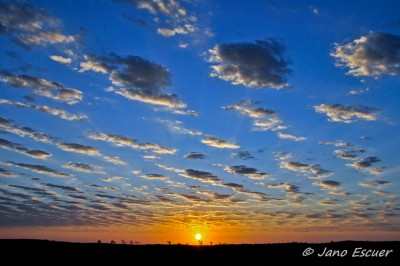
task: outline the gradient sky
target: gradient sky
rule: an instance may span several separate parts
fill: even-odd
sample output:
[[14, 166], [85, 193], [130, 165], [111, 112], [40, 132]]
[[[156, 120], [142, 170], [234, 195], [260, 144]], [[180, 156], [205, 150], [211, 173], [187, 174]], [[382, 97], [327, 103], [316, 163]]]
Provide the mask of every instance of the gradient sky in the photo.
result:
[[0, 1], [0, 152], [0, 238], [44, 238], [73, 241], [132, 240], [144, 243], [197, 243], [193, 235], [201, 233], [205, 242], [239, 243], [301, 241], [325, 241], [345, 239], [381, 240], [399, 240], [400, 144], [400, 17], [398, 1], [342, 1], [285, 1], [129, 0], [39, 1]]

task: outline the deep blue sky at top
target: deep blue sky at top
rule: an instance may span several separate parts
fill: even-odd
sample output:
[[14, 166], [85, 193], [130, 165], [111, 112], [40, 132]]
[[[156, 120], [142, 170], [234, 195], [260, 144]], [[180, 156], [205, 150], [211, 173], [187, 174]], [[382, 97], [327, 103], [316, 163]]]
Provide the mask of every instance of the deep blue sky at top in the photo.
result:
[[[3, 200], [5, 218], [0, 220], [0, 226], [86, 224], [84, 219], [71, 210], [81, 209], [99, 218], [105, 212], [113, 212], [117, 216], [125, 212], [140, 210], [139, 219], [149, 219], [149, 225], [159, 224], [163, 215], [186, 208], [203, 211], [204, 217], [216, 211], [226, 220], [236, 221], [235, 210], [254, 218], [255, 227], [267, 217], [257, 216], [262, 210], [276, 215], [270, 226], [279, 229], [282, 212], [300, 214], [307, 228], [317, 219], [329, 220], [321, 228], [334, 228], [337, 224], [350, 227], [361, 224], [366, 228], [395, 230], [398, 226], [399, 204], [399, 135], [400, 14], [398, 1], [203, 1], [153, 0], [153, 10], [143, 1], [28, 1], [15, 4], [27, 11], [13, 22], [6, 20], [7, 14], [1, 13], [2, 22], [9, 31], [0, 35], [1, 95], [0, 116], [14, 121], [13, 126], [5, 125], [1, 133], [1, 193], [19, 202]], [[84, 97], [73, 104], [41, 94], [40, 87], [17, 85], [10, 80], [23, 75], [55, 82], [80, 91]], [[58, 21], [31, 31], [17, 28], [40, 10]], [[73, 41], [38, 43], [21, 38], [26, 35], [41, 36], [50, 31], [73, 37]], [[38, 111], [38, 106], [46, 106], [85, 116], [81, 121], [68, 121], [50, 112]], [[55, 209], [69, 208], [60, 219], [50, 219], [58, 213], [51, 210], [43, 220], [32, 207], [46, 206]], [[48, 141], [39, 141], [27, 133], [18, 133], [16, 128], [24, 126], [56, 138]], [[162, 76], [160, 67], [169, 73], [165, 79], [127, 70], [126, 66], [139, 68], [147, 66]], [[35, 202], [12, 196], [12, 192], [39, 197]], [[135, 86], [131, 78], [149, 80], [151, 86]], [[164, 4], [186, 10], [180, 16], [174, 8], [164, 12], [160, 8]], [[42, 150], [49, 156], [27, 156], [27, 150]], [[38, 196], [36, 191], [28, 188], [42, 189], [55, 197]], [[124, 201], [128, 195], [142, 201], [144, 205]], [[71, 187], [78, 188], [83, 198], [71, 196]], [[70, 178], [61, 178], [47, 169], [69, 174]], [[112, 163], [108, 157], [117, 157], [124, 162]], [[164, 97], [169, 99], [161, 104], [155, 102]], [[265, 82], [254, 87], [248, 82]], [[169, 152], [159, 152], [162, 147], [169, 148]], [[22, 107], [10, 100], [29, 105]], [[235, 76], [232, 69], [243, 71]], [[276, 72], [279, 81], [271, 79]], [[153, 84], [166, 81], [161, 87]], [[3, 7], [13, 5], [2, 1]], [[236, 223], [246, 227], [239, 218]], [[112, 218], [104, 224], [114, 224]], [[88, 224], [98, 224], [94, 218]], [[149, 218], [143, 212], [154, 214]]]

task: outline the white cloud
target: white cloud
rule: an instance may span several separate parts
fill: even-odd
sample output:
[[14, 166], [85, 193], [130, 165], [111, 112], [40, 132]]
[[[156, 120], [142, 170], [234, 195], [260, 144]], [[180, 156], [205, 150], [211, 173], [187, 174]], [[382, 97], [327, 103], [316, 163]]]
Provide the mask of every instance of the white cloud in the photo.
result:
[[374, 166], [372, 165], [381, 161], [378, 157], [367, 157], [360, 160], [358, 161], [350, 164], [346, 164], [346, 165], [354, 168], [360, 171], [375, 175], [378, 175], [382, 173], [381, 169], [375, 167], [371, 167]]
[[168, 0], [114, 0], [114, 2], [121, 3], [125, 3], [130, 4], [136, 7], [136, 8], [146, 10], [154, 16], [154, 20], [157, 26], [157, 33], [165, 37], [169, 37], [173, 36], [177, 34], [188, 34], [197, 31], [197, 28], [195, 24], [197, 21], [197, 17], [186, 9], [181, 3], [187, 4], [192, 2], [188, 1]]
[[85, 62], [81, 62], [80, 64], [81, 70], [80, 68], [79, 72], [83, 72], [91, 70], [91, 71], [98, 72], [105, 74], [109, 73], [108, 72], [108, 68], [96, 62], [91, 61], [87, 61]]
[[34, 89], [34, 94], [42, 96], [58, 101], [65, 102], [69, 104], [75, 104], [81, 101], [83, 97], [83, 93], [77, 89], [68, 88], [57, 82], [51, 81], [44, 79], [28, 75], [16, 75], [6, 72], [0, 72], [0, 81], [6, 83], [9, 87]]
[[400, 75], [400, 36], [392, 34], [379, 32], [370, 32], [367, 36], [363, 36], [351, 42], [342, 45], [336, 44], [334, 50], [331, 54], [331, 56], [335, 57], [339, 66], [345, 66], [349, 68], [348, 74], [355, 76], [379, 76], [387, 74], [388, 75]]
[[177, 33], [173, 30], [164, 28], [158, 28], [157, 31], [157, 33], [165, 37], [171, 37], [175, 35]]
[[83, 163], [67, 162], [61, 167], [73, 170], [79, 172], [90, 173], [103, 174], [105, 173], [102, 167], [100, 166]]
[[328, 180], [324, 181], [322, 181], [313, 183], [313, 185], [320, 186], [326, 189], [335, 190], [341, 188], [341, 183], [336, 181]]
[[145, 174], [147, 175], [143, 175], [140, 177], [150, 180], [166, 180], [169, 178], [163, 175], [157, 174]]
[[187, 169], [184, 171], [186, 172], [179, 175], [189, 178], [198, 180], [202, 182], [210, 183], [215, 184], [219, 182], [220, 180], [218, 177], [213, 174], [209, 172], [196, 170], [192, 169]]
[[45, 45], [50, 44], [67, 43], [76, 42], [75, 37], [70, 35], [68, 36], [62, 34], [57, 32], [42, 32], [35, 35], [21, 35], [17, 37], [18, 40], [27, 45]]
[[62, 119], [70, 121], [79, 121], [87, 119], [87, 116], [80, 114], [79, 115], [71, 114], [59, 108], [55, 108], [47, 106], [44, 106], [32, 104], [28, 104], [16, 101], [8, 100], [4, 99], [0, 99], [0, 104], [6, 104], [13, 105], [17, 107], [24, 107], [39, 111], [45, 113], [55, 116], [59, 117]]
[[347, 147], [351, 146], [351, 144], [345, 141], [341, 140], [337, 140], [336, 142], [322, 141], [319, 142], [320, 145], [332, 145], [336, 147]]
[[51, 59], [57, 62], [61, 63], [68, 64], [72, 62], [72, 59], [71, 58], [67, 58], [62, 56], [54, 55], [50, 56]]
[[192, 110], [183, 110], [177, 109], [172, 111], [173, 114], [183, 115], [187, 115], [195, 117], [199, 116], [199, 112]]
[[186, 104], [180, 101], [177, 95], [165, 92], [167, 86], [171, 85], [170, 71], [165, 67], [137, 56], [128, 56], [122, 57], [114, 54], [109, 57], [101, 57], [90, 55], [85, 56], [86, 61], [80, 63], [81, 69], [78, 71], [84, 72], [88, 70], [105, 74], [109, 74], [109, 79], [118, 89], [109, 90], [126, 98], [132, 100], [155, 105], [159, 105], [174, 109], [181, 109], [186, 107]]
[[286, 126], [284, 126], [282, 121], [279, 117], [278, 113], [272, 110], [265, 108], [261, 107], [257, 107], [253, 106], [258, 102], [256, 102], [250, 100], [244, 101], [238, 104], [222, 107], [226, 110], [233, 110], [238, 112], [242, 115], [247, 116], [253, 119], [254, 130], [265, 131], [271, 130], [274, 131], [286, 129]]
[[141, 143], [137, 142], [137, 140], [119, 135], [102, 133], [98, 133], [100, 134], [90, 134], [89, 137], [90, 139], [95, 140], [103, 141], [107, 142], [112, 143], [119, 147], [129, 147], [133, 149], [144, 150], [149, 150], [155, 153], [160, 154], [174, 154], [178, 151], [176, 149], [168, 148], [152, 143]]
[[181, 44], [180, 42], [178, 46], [183, 49], [187, 48], [189, 45], [190, 44], [186, 43], [181, 42]]
[[200, 141], [202, 142], [202, 143], [212, 147], [226, 149], [238, 149], [241, 147], [237, 145], [226, 141], [218, 138], [207, 138]]
[[297, 137], [289, 134], [278, 132], [277, 134], [279, 138], [283, 139], [287, 139], [292, 140], [297, 142], [300, 141], [304, 141], [307, 139], [304, 137]]
[[268, 176], [268, 173], [264, 172], [260, 172], [255, 168], [247, 167], [243, 165], [237, 165], [233, 166], [226, 166], [224, 169], [228, 172], [232, 174], [236, 174], [245, 176], [251, 179], [260, 180], [265, 179], [266, 176]]
[[125, 178], [118, 176], [111, 176], [113, 177], [102, 178], [102, 181], [107, 182], [115, 182], [123, 180]]
[[306, 164], [298, 162], [290, 162], [284, 161], [280, 163], [280, 168], [286, 169], [297, 172], [303, 173], [308, 175], [308, 178], [314, 179], [318, 179], [325, 178], [331, 175], [331, 172], [327, 170], [322, 168], [320, 165], [316, 165]]
[[116, 165], [127, 165], [127, 162], [124, 161], [117, 156], [111, 157], [113, 156], [104, 156], [104, 159], [108, 162], [112, 163]]
[[51, 175], [57, 177], [74, 177], [70, 174], [64, 173], [50, 168], [46, 166], [42, 165], [36, 165], [30, 164], [20, 163], [9, 161], [7, 161], [6, 164], [9, 165], [16, 166], [22, 168], [38, 173], [42, 174], [46, 174]]
[[18, 143], [12, 142], [2, 138], [0, 138], [0, 147], [9, 150], [23, 154], [31, 157], [37, 159], [46, 159], [51, 156], [53, 155], [49, 153], [41, 150], [31, 150], [22, 145]]
[[359, 183], [360, 186], [370, 188], [374, 188], [381, 187], [390, 183], [390, 182], [382, 180], [372, 180], [374, 181], [367, 182], [363, 182]]
[[287, 77], [291, 71], [288, 66], [289, 62], [286, 55], [286, 48], [278, 41], [271, 38], [269, 39], [256, 41], [251, 43], [247, 42], [243, 43], [223, 44], [219, 44], [209, 51], [210, 55], [209, 62], [216, 64], [211, 66], [212, 70], [211, 76], [230, 82], [234, 85], [243, 85], [247, 87], [253, 88], [270, 87], [276, 89], [282, 89], [287, 87]]
[[177, 95], [171, 94], [166, 94], [156, 95], [143, 92], [136, 90], [126, 89], [122, 89], [116, 92], [116, 93], [128, 99], [151, 104], [164, 106], [170, 108], [185, 108], [186, 104], [179, 101]]
[[339, 104], [329, 105], [331, 104], [322, 104], [317, 106], [313, 106], [318, 113], [323, 113], [329, 117], [329, 121], [334, 122], [353, 123], [360, 119], [370, 121], [374, 121], [377, 119], [378, 111], [377, 109], [369, 107], [364, 107], [346, 106]]
[[61, 149], [65, 151], [78, 153], [85, 154], [91, 156], [99, 156], [100, 154], [100, 153], [96, 148], [89, 146], [73, 143], [59, 143], [57, 146]]
[[12, 36], [16, 42], [24, 46], [24, 47], [37, 45], [60, 44], [65, 44], [77, 42], [76, 36], [66, 35], [60, 31], [61, 25], [60, 21], [50, 16], [47, 12], [42, 9], [36, 9], [31, 5], [22, 1], [18, 2], [14, 2], [8, 3], [2, 3], [0, 10], [1, 33]]

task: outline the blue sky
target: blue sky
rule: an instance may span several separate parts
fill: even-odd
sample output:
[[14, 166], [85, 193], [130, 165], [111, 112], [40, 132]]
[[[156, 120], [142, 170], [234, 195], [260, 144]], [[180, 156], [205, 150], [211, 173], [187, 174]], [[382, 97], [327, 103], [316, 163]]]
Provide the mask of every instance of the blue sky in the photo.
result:
[[[157, 242], [163, 237], [153, 232], [202, 232], [211, 239], [221, 238], [225, 241], [266, 242], [270, 232], [285, 232], [287, 242], [295, 238], [290, 232], [306, 232], [309, 236], [338, 231], [378, 232], [377, 239], [385, 239], [385, 232], [399, 232], [399, 130], [400, 18], [397, 1], [330, 1], [252, 1], [104, 0], [100, 1], [0, 1], [0, 45], [2, 49], [0, 80], [0, 145], [0, 223], [2, 236], [18, 236], [28, 228], [39, 228], [39, 233], [46, 237], [45, 228], [69, 228], [73, 231], [90, 230], [126, 231], [132, 233], [147, 232], [146, 241]], [[224, 233], [250, 232], [237, 238], [222, 237]], [[369, 239], [373, 237], [361, 234], [357, 238]]]

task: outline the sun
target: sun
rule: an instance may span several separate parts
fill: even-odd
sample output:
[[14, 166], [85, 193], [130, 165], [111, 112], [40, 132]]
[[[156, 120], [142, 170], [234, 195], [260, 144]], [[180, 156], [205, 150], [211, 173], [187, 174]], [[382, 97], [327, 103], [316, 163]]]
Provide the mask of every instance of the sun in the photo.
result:
[[197, 240], [201, 240], [202, 237], [201, 234], [197, 233], [195, 236], [195, 237]]

